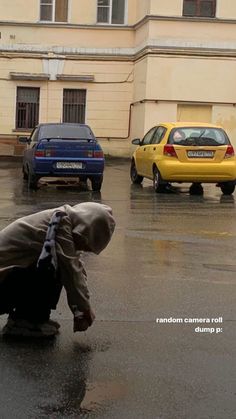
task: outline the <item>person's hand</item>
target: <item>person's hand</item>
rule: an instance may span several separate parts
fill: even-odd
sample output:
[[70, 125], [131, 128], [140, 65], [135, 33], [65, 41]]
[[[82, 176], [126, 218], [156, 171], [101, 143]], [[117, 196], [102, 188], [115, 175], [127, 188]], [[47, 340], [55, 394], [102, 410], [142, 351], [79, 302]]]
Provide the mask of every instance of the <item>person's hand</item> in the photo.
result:
[[84, 312], [84, 317], [88, 322], [90, 327], [92, 325], [95, 319], [95, 315], [94, 311], [90, 308], [90, 309]]
[[73, 331], [75, 332], [80, 331], [84, 331], [88, 329], [92, 324], [95, 318], [95, 315], [92, 309], [90, 308], [91, 309], [84, 311], [86, 312], [76, 312], [74, 316], [74, 324]]

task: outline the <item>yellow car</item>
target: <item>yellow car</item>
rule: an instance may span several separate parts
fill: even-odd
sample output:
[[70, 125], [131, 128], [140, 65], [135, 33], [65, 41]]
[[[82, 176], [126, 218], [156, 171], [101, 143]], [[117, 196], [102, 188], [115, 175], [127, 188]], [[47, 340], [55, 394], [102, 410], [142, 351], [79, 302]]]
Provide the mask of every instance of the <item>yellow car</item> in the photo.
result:
[[235, 188], [236, 174], [236, 159], [233, 147], [226, 133], [222, 127], [210, 124], [189, 122], [183, 123], [162, 123], [150, 129], [142, 140], [138, 139], [134, 139], [131, 143], [138, 146], [133, 155], [131, 161], [130, 175], [133, 183], [140, 184], [144, 177], [153, 180], [153, 185], [156, 192], [164, 192], [171, 182], [189, 182], [192, 184], [190, 188], [190, 194], [203, 194], [203, 189], [201, 183], [214, 183], [221, 188], [222, 193], [228, 195], [232, 194]]

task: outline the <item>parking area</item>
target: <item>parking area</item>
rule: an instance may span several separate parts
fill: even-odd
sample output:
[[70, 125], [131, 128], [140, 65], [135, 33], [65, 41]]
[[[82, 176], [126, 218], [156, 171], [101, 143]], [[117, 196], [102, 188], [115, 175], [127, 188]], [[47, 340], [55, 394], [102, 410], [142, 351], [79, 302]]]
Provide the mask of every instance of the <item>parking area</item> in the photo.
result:
[[[94, 192], [84, 185], [43, 185], [36, 191], [29, 190], [22, 178], [20, 161], [0, 161], [0, 224], [2, 228], [19, 217], [48, 208], [88, 201], [102, 202], [112, 207], [117, 225], [112, 241], [101, 255], [84, 254], [84, 260], [89, 280], [92, 305], [96, 314], [96, 322], [87, 332], [72, 334], [72, 316], [67, 306], [64, 293], [53, 316], [61, 325], [61, 334], [53, 341], [34, 341], [4, 340], [0, 335], [0, 368], [1, 372], [0, 393], [1, 418], [85, 418], [142, 419], [235, 419], [235, 396], [236, 316], [235, 311], [236, 277], [235, 247], [236, 241], [236, 222], [235, 193], [231, 196], [223, 196], [220, 190], [213, 185], [204, 185], [204, 196], [191, 196], [185, 184], [178, 186], [173, 193], [157, 194], [153, 191], [152, 182], [144, 179], [143, 185], [132, 185], [129, 178], [129, 163], [126, 159], [107, 160], [101, 192]], [[4, 326], [5, 316], [0, 317], [0, 327]]]

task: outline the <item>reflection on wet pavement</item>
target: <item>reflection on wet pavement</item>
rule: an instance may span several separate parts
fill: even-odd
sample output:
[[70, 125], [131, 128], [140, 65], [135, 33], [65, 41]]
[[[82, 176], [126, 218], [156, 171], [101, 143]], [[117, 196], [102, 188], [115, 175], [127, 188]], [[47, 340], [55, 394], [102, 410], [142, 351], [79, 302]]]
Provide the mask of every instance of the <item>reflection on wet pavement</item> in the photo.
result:
[[[61, 334], [52, 341], [5, 341], [0, 335], [0, 417], [4, 419], [48, 418], [53, 419], [99, 418], [114, 419], [231, 419], [235, 417], [235, 391], [236, 323], [235, 308], [236, 266], [235, 262], [236, 226], [235, 196], [225, 197], [212, 185], [205, 185], [203, 196], [190, 196], [186, 185], [177, 185], [176, 194], [154, 194], [151, 181], [144, 181], [143, 185], [131, 185], [129, 179], [129, 163], [116, 160], [107, 163], [102, 193], [96, 193], [81, 185], [66, 186], [44, 185], [36, 192], [28, 190], [22, 179], [21, 163], [0, 162], [0, 188], [1, 192], [0, 223], [1, 229], [18, 217], [51, 207], [88, 201], [102, 202], [112, 206], [117, 225], [113, 240], [105, 251], [99, 255], [85, 254], [84, 258], [91, 294], [91, 301], [96, 313], [95, 325], [85, 333], [72, 334], [72, 316], [68, 308], [64, 292], [53, 318], [61, 323]], [[192, 326], [170, 325], [156, 325], [156, 317], [212, 317], [223, 317], [223, 334], [196, 334]], [[6, 317], [0, 316], [0, 327], [4, 325]]]

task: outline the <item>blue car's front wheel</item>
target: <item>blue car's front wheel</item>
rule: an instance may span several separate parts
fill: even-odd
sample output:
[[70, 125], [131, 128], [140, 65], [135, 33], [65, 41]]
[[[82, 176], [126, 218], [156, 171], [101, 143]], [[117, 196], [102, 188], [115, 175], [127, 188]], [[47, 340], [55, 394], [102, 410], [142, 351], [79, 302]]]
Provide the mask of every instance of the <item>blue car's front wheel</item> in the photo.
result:
[[28, 174], [28, 185], [29, 189], [32, 189], [36, 190], [38, 186], [38, 183], [39, 177], [33, 173], [29, 171]]

